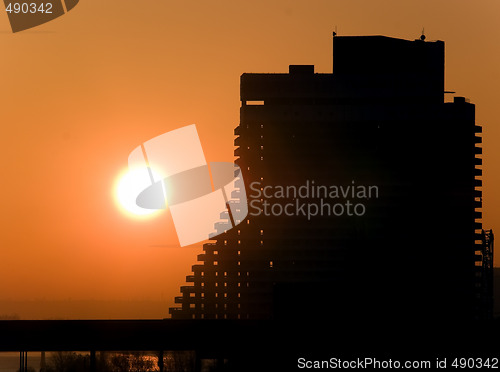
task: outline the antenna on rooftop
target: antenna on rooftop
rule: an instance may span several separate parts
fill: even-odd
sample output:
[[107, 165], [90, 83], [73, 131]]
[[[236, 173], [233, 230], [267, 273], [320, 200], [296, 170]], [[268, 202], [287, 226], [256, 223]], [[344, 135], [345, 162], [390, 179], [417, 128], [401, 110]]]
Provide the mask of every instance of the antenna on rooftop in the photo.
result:
[[422, 28], [422, 32], [420, 38], [420, 40], [425, 41], [426, 37], [425, 35], [424, 28]]

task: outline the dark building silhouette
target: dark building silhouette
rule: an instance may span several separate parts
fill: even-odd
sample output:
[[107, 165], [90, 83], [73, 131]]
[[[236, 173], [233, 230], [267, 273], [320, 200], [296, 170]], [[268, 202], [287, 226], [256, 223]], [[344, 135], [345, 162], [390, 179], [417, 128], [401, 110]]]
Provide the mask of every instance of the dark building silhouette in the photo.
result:
[[500, 320], [500, 268], [494, 268], [494, 274], [493, 272], [494, 280], [493, 286], [494, 294], [493, 292], [494, 308], [494, 315], [493, 313], [494, 318]]
[[[235, 130], [236, 162], [242, 169], [249, 205], [249, 215], [241, 224], [204, 245], [204, 250], [187, 281], [193, 284], [181, 288], [182, 296], [175, 298], [180, 307], [169, 310], [175, 319], [300, 319], [304, 318], [379, 321], [429, 321], [484, 319], [492, 316], [492, 285], [493, 233], [482, 230], [481, 215], [481, 126], [475, 123], [475, 106], [463, 97], [444, 103], [444, 43], [440, 41], [427, 42], [421, 39], [410, 41], [380, 36], [355, 37], [333, 36], [333, 73], [315, 73], [314, 66], [291, 65], [287, 74], [242, 74], [240, 124]], [[308, 208], [320, 210], [313, 216], [302, 212]], [[264, 201], [270, 205], [269, 213], [263, 213]], [[276, 194], [281, 185], [286, 194]], [[335, 186], [340, 196], [334, 194]]]

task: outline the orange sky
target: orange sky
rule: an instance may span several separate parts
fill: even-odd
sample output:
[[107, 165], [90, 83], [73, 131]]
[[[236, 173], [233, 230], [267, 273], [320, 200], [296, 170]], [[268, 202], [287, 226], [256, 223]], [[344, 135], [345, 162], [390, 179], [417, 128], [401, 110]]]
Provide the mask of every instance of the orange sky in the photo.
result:
[[[444, 40], [446, 44], [446, 89], [468, 97], [477, 105], [477, 122], [484, 125], [484, 227], [500, 230], [500, 178], [497, 165], [500, 158], [497, 92], [500, 87], [500, 31], [498, 27], [500, 4], [497, 0], [472, 1], [382, 1], [288, 0], [262, 1], [82, 0], [76, 8], [61, 18], [31, 30], [12, 35], [6, 14], [0, 17], [0, 43], [2, 50], [0, 88], [0, 118], [2, 125], [0, 169], [2, 173], [0, 231], [0, 300], [64, 299], [125, 300], [173, 300], [201, 249], [197, 247], [177, 248], [177, 240], [169, 214], [148, 220], [131, 220], [116, 208], [112, 195], [113, 185], [119, 173], [126, 169], [128, 153], [145, 140], [184, 125], [196, 123], [208, 161], [233, 160], [233, 129], [239, 121], [239, 77], [244, 72], [287, 72], [289, 64], [315, 64], [317, 72], [331, 72], [332, 59], [331, 34], [335, 27], [340, 35], [384, 35], [408, 39], [418, 38], [423, 26], [428, 40]], [[500, 267], [500, 254], [495, 263]]]

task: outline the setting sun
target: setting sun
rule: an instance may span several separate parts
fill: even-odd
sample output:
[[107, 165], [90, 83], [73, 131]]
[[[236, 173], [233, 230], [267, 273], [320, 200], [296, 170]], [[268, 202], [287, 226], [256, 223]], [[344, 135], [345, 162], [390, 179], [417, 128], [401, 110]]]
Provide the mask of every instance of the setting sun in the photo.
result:
[[113, 192], [115, 200], [118, 206], [127, 216], [134, 217], [151, 217], [159, 214], [161, 210], [140, 208], [136, 203], [137, 196], [146, 188], [151, 185], [149, 177], [146, 170], [138, 168], [126, 171], [119, 176], [115, 185]]

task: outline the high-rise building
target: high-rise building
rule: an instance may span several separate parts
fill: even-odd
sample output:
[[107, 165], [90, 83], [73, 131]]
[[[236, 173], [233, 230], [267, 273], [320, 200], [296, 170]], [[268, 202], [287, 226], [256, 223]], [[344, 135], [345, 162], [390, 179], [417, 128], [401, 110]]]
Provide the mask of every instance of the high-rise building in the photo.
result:
[[440, 41], [427, 42], [422, 38], [412, 41], [379, 36], [352, 37], [333, 35], [333, 73], [316, 73], [311, 65], [290, 65], [288, 74], [242, 74], [240, 124], [235, 130], [236, 162], [242, 170], [248, 198], [249, 215], [241, 224], [204, 245], [204, 250], [187, 281], [193, 284], [181, 288], [182, 296], [175, 299], [182, 307], [170, 309], [173, 318], [285, 319], [333, 317], [340, 319], [440, 321], [491, 317], [493, 234], [482, 229], [481, 166], [481, 126], [475, 123], [475, 106], [463, 97], [455, 97], [452, 102], [445, 102], [444, 73], [444, 43]]

